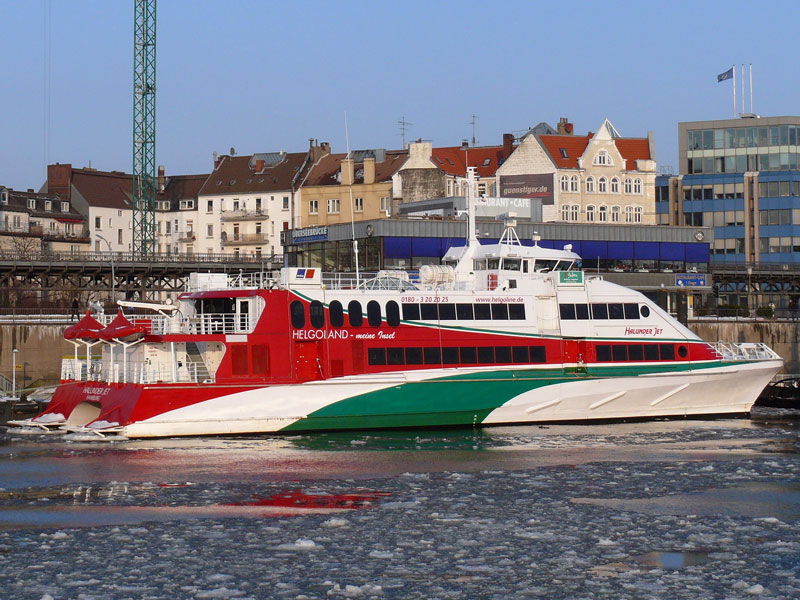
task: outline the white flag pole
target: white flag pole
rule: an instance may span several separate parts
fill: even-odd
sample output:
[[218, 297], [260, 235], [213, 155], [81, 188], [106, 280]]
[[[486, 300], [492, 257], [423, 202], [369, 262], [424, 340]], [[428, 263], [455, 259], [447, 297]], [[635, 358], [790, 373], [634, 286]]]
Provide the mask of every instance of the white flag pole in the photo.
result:
[[746, 100], [745, 93], [745, 67], [743, 62], [741, 69], [741, 95], [742, 109], [742, 113], [745, 113]]
[[733, 76], [733, 117], [736, 118], [736, 73], [735, 64], [732, 68]]
[[753, 82], [752, 69], [752, 65], [751, 63], [749, 67], [750, 83], [750, 112], [753, 113]]

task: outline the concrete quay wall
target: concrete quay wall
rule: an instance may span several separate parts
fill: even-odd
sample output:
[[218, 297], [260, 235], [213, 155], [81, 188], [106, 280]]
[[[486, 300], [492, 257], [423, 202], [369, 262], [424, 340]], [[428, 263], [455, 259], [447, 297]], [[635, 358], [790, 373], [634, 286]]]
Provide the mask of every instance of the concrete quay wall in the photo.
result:
[[[74, 355], [74, 347], [62, 337], [68, 324], [18, 324], [0, 324], [0, 373], [12, 379], [12, 349], [17, 347], [17, 386], [22, 388], [47, 381], [58, 382], [62, 357]], [[800, 321], [737, 321], [731, 320], [709, 321], [694, 320], [689, 323], [689, 328], [703, 339], [709, 341], [758, 342], [766, 343], [783, 357], [786, 362], [784, 370], [789, 373], [800, 373]]]

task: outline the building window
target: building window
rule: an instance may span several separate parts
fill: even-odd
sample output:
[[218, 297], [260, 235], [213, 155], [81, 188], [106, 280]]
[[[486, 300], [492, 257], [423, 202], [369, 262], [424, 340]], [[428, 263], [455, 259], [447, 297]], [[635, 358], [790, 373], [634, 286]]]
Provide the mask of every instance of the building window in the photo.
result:
[[27, 207], [30, 209], [36, 209], [36, 200], [34, 199], [28, 199], [27, 202]]
[[595, 209], [594, 205], [587, 205], [586, 210], [586, 218], [587, 222], [594, 222], [595, 220]]
[[327, 214], [340, 214], [340, 200], [337, 198], [331, 198], [333, 199], [328, 199], [327, 204]]
[[566, 175], [562, 175], [560, 179], [560, 190], [564, 192], [570, 191], [569, 190], [569, 177]]
[[594, 178], [590, 176], [586, 181], [586, 192], [589, 193], [594, 193], [595, 189], [595, 182]]
[[578, 177], [577, 175], [573, 175], [570, 179], [570, 192], [576, 192], [576, 194], [579, 190], [578, 183]]
[[3, 189], [1, 194], [0, 195], [0, 204], [7, 205], [9, 201], [9, 196], [8, 191], [7, 189]]
[[358, 197], [354, 199], [354, 207], [355, 212], [363, 212], [364, 208], [364, 202], [363, 198]]
[[634, 222], [637, 223], [641, 223], [642, 221], [643, 211], [643, 207], [639, 206], [635, 206], [633, 210]]
[[208, 200], [207, 203], [207, 211], [206, 209], [207, 214], [209, 214], [213, 213], [213, 200]]
[[[380, 209], [386, 216], [390, 216], [390, 208], [389, 197], [381, 197], [380, 202]], [[448, 182], [448, 188], [449, 186], [451, 182]]]
[[[183, 210], [194, 209], [194, 200], [181, 200], [180, 203], [180, 209]], [[168, 200], [167, 203], [166, 201], [168, 209]]]
[[611, 221], [614, 222], [618, 223], [620, 220], [620, 206], [616, 205], [615, 205], [611, 207]]
[[123, 244], [123, 231], [122, 229], [118, 229], [118, 244]]
[[598, 211], [599, 219], [600, 222], [607, 222], [607, 206], [603, 205], [601, 206], [600, 206]]
[[635, 178], [633, 184], [633, 193], [639, 195], [643, 194], [642, 193], [642, 180], [639, 178]]
[[579, 220], [580, 216], [580, 206], [576, 204], [575, 204], [571, 206], [571, 220], [576, 222]]
[[282, 209], [285, 210], [289, 210], [289, 196], [284, 196], [283, 199]]
[[609, 166], [613, 164], [606, 150], [600, 150], [595, 157], [594, 161], [594, 165]]
[[628, 223], [632, 223], [633, 221], [633, 206], [626, 206], [625, 209], [625, 222]]
[[207, 227], [207, 238], [213, 238], [213, 224], [208, 224]]
[[611, 179], [611, 185], [610, 190], [612, 194], [619, 194], [619, 178], [615, 177]]
[[101, 230], [102, 228], [102, 222], [101, 217], [95, 217], [95, 229], [97, 230]]
[[601, 177], [598, 182], [598, 192], [603, 193], [607, 193], [607, 181], [606, 177]]
[[561, 206], [561, 219], [564, 221], [569, 221], [570, 210], [570, 206], [571, 205], [565, 204]]
[[44, 207], [46, 211], [51, 211], [52, 209], [52, 201], [49, 200], [45, 200], [45, 205]]
[[262, 224], [261, 222], [257, 222], [255, 225], [255, 232], [258, 236], [259, 235], [262, 233]]
[[171, 223], [168, 219], [165, 223], [165, 232], [166, 234], [170, 234], [171, 232]]
[[632, 180], [630, 179], [625, 179], [624, 182], [624, 193], [627, 194], [631, 194], [632, 192]]
[[319, 210], [319, 201], [317, 200], [309, 200], [309, 214], [318, 214]]

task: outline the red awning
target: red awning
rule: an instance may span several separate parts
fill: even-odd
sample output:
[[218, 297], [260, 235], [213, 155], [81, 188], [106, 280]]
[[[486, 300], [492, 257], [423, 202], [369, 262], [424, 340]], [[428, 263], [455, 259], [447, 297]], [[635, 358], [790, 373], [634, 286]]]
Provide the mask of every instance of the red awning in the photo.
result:
[[99, 333], [100, 338], [107, 341], [117, 340], [130, 341], [143, 336], [146, 332], [146, 328], [142, 325], [135, 325], [126, 318], [120, 309], [119, 313], [110, 324]]
[[97, 340], [99, 331], [103, 329], [103, 325], [90, 315], [88, 310], [85, 316], [74, 325], [67, 328], [64, 333], [65, 339], [71, 340], [75, 339], [86, 340]]

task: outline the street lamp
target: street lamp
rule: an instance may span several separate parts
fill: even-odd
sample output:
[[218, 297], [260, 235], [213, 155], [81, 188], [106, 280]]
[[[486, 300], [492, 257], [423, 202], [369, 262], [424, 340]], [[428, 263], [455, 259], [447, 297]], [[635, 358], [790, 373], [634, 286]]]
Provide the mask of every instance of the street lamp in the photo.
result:
[[17, 357], [18, 349], [14, 348], [12, 352], [13, 359], [12, 372], [12, 398], [16, 398], [16, 375]]
[[96, 233], [96, 237], [104, 242], [107, 246], [109, 251], [111, 263], [112, 290], [112, 299], [113, 303], [116, 303], [115, 282], [114, 258], [114, 254], [111, 249], [109, 241], [102, 236]]

